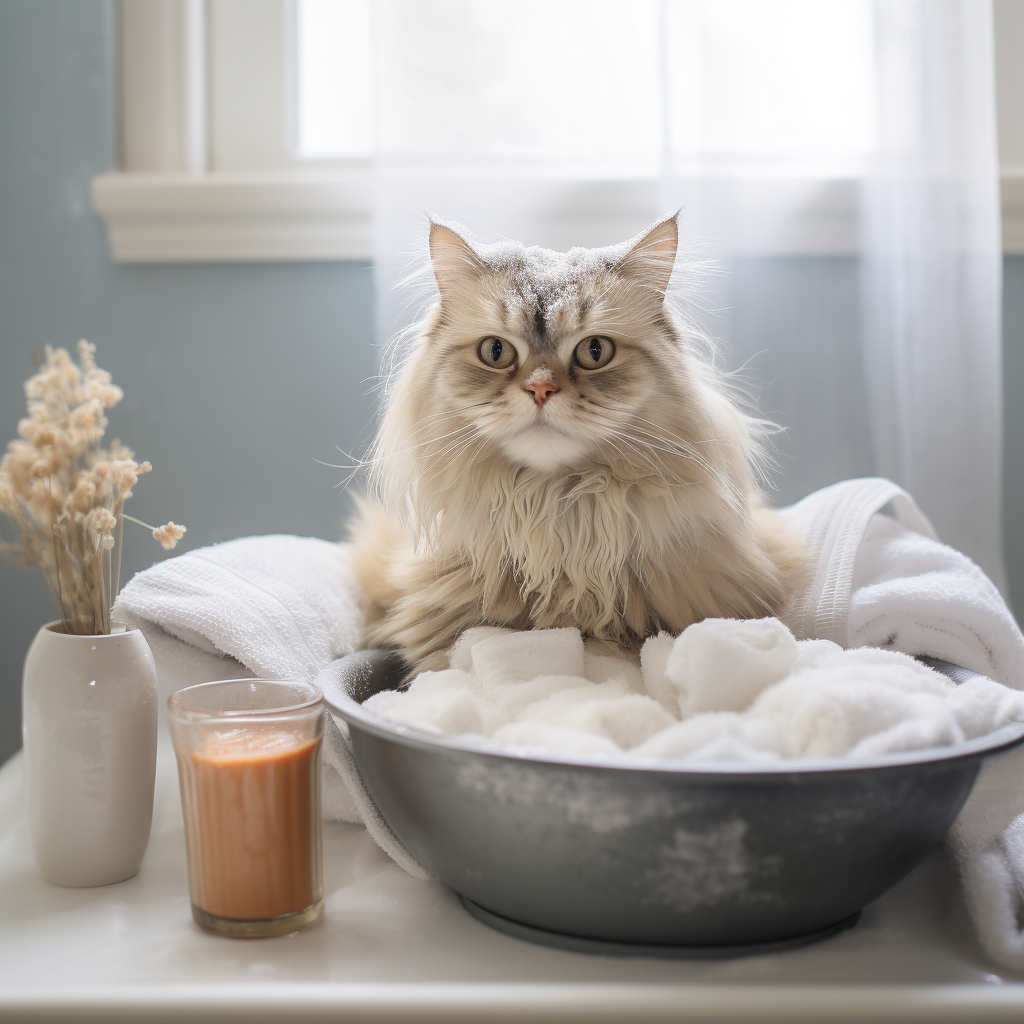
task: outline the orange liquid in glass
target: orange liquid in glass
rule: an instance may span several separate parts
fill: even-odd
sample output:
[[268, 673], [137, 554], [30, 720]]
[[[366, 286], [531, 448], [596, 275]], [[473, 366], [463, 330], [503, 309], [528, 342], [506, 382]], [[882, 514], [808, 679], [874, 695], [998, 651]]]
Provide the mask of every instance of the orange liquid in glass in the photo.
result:
[[193, 755], [201, 867], [202, 910], [221, 917], [240, 920], [262, 920], [305, 909], [319, 899], [315, 867], [319, 852], [313, 849], [313, 840], [319, 833], [312, 818], [316, 806], [314, 786], [319, 786], [318, 762], [322, 740], [299, 741], [285, 733], [271, 731], [217, 737], [215, 743]]

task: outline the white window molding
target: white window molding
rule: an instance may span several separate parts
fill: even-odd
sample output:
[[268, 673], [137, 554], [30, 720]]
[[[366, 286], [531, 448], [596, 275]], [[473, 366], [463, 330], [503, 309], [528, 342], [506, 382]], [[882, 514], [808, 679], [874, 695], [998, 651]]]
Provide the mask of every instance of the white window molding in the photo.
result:
[[206, 79], [206, 13], [204, 0], [123, 0], [117, 8], [119, 147], [119, 167], [131, 174], [161, 173], [197, 174], [207, 171]]
[[184, 262], [304, 260], [368, 260], [371, 255], [371, 187], [368, 172], [360, 174], [214, 173], [197, 175], [119, 174], [101, 176], [92, 182], [93, 203], [106, 221], [112, 256], [116, 262]]
[[[120, 147], [119, 170], [92, 180], [93, 205], [105, 221], [112, 258], [118, 262], [172, 262], [372, 259], [372, 183], [368, 162], [298, 162], [290, 153], [288, 49], [280, 44], [290, 27], [289, 0], [120, 0], [118, 6]], [[809, 189], [807, 180], [767, 179], [693, 182], [704, 196], [728, 189], [735, 255], [832, 255], [857, 253], [859, 236], [859, 182], [850, 179], [822, 180]], [[1004, 160], [1013, 161], [1002, 172], [1003, 244], [1006, 253], [1024, 253], [1024, 87], [1024, 62], [1017, 61], [1020, 34], [1007, 30], [1024, 16], [1011, 0], [996, 0], [997, 49], [1005, 47], [999, 66], [1000, 132]], [[658, 188], [655, 180], [542, 183], [551, 210], [566, 207], [566, 229], [574, 217], [609, 223], [609, 237], [617, 237], [619, 224], [653, 220], [658, 214]], [[773, 223], [784, 227], [764, 234], [736, 232], [736, 225]], [[779, 212], [778, 218], [743, 217], [745, 205]], [[714, 224], [696, 224], [697, 234], [716, 235]]]

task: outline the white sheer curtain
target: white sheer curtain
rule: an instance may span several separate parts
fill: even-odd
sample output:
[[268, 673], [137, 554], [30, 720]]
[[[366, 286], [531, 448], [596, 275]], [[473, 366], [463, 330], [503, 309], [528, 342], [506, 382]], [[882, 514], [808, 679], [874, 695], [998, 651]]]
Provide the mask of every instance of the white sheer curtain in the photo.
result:
[[[379, 330], [385, 338], [410, 318], [404, 297], [393, 290], [411, 256], [424, 253], [428, 212], [455, 219], [486, 237], [510, 237], [555, 248], [602, 245], [628, 237], [656, 215], [660, 158], [660, 77], [651, 52], [660, 12], [656, 0], [499, 0], [379, 1], [374, 5], [376, 162], [375, 263]], [[608, 184], [633, 181], [623, 189]]]
[[878, 472], [898, 481], [914, 494], [942, 537], [978, 561], [1005, 593], [1001, 524], [1002, 433], [1001, 338], [1001, 252], [991, 4], [977, 0], [883, 0], [877, 5], [879, 106], [878, 143], [863, 191], [864, 285], [864, 355]]
[[423, 252], [428, 211], [461, 221], [485, 238], [508, 237], [556, 248], [617, 242], [682, 204], [684, 227], [726, 266], [706, 304], [730, 307], [710, 317], [711, 330], [726, 337], [738, 357], [767, 350], [774, 408], [791, 428], [790, 483], [812, 487], [863, 471], [890, 476], [913, 491], [945, 540], [969, 553], [1003, 586], [999, 513], [1001, 468], [1000, 254], [991, 0], [496, 0], [378, 0], [374, 6], [375, 264], [379, 332], [384, 340], [409, 321], [413, 311], [396, 285], [412, 257]]

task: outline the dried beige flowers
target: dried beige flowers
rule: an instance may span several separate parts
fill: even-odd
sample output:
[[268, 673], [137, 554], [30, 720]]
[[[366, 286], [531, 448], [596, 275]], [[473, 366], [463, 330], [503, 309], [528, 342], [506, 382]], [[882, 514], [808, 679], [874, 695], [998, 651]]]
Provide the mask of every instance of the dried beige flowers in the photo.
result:
[[[123, 507], [140, 475], [153, 469], [148, 462], [136, 463], [133, 452], [115, 439], [107, 449], [99, 447], [108, 423], [105, 412], [124, 396], [108, 372], [95, 366], [95, 346], [83, 340], [78, 343], [78, 364], [65, 349], [47, 348], [40, 370], [24, 384], [29, 415], [18, 423], [19, 438], [9, 443], [0, 464], [0, 510], [15, 521], [21, 536], [21, 544], [0, 544], [0, 553], [42, 569], [60, 611], [65, 632], [78, 634], [106, 634], [110, 632], [110, 609], [119, 587], [123, 518]], [[186, 528], [170, 522], [157, 528], [148, 527], [166, 550], [174, 547]]]

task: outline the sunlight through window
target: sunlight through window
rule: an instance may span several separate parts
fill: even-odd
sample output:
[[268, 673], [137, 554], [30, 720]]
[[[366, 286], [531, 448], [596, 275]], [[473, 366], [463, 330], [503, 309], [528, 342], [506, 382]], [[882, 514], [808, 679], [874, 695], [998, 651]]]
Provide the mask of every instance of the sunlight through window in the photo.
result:
[[[669, 157], [673, 173], [751, 168], [786, 171], [798, 162], [805, 172], [856, 172], [874, 140], [873, 27], [871, 0], [681, 0], [521, 0], [515, 5], [459, 0], [444, 5], [389, 2], [373, 13], [371, 0], [295, 0], [296, 150], [304, 160], [368, 158], [374, 150], [372, 16], [403, 22], [406, 49], [382, 56], [393, 111], [396, 88], [415, 88], [409, 124], [398, 109], [389, 122], [388, 133], [408, 138], [413, 148], [437, 149], [454, 155], [562, 160], [613, 159], [658, 170]], [[420, 115], [426, 100], [433, 115], [426, 124]]]

